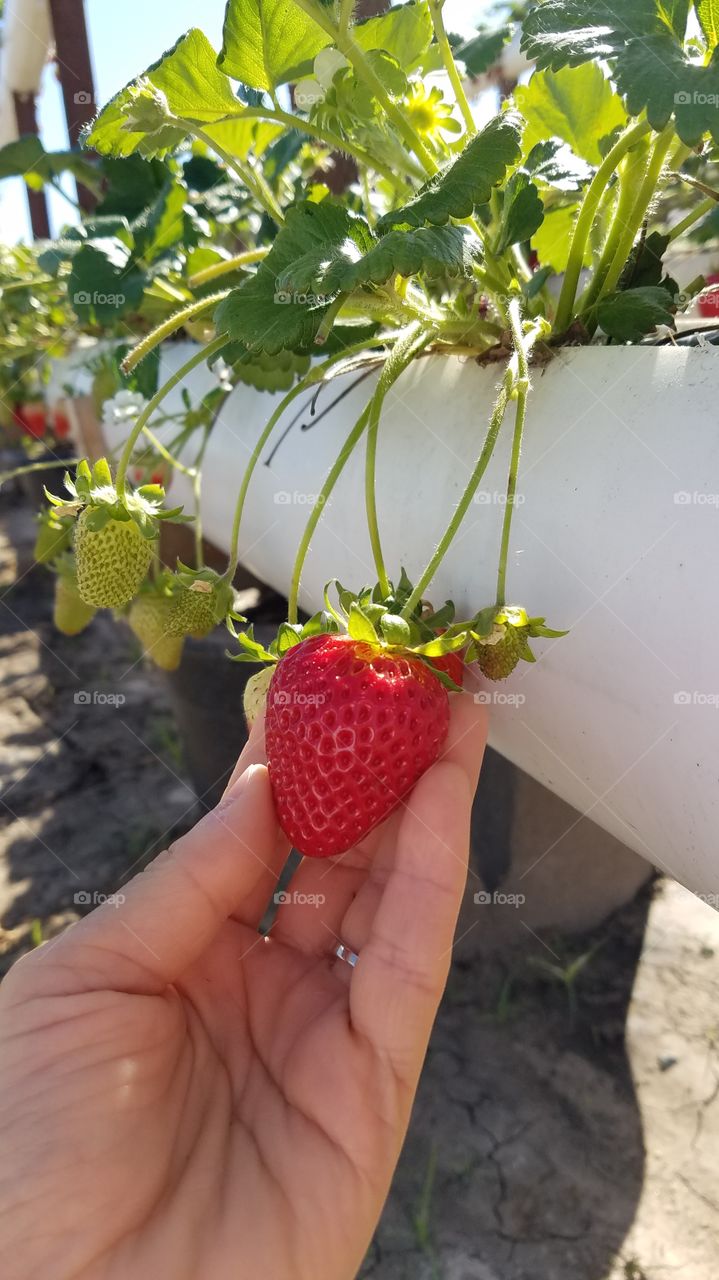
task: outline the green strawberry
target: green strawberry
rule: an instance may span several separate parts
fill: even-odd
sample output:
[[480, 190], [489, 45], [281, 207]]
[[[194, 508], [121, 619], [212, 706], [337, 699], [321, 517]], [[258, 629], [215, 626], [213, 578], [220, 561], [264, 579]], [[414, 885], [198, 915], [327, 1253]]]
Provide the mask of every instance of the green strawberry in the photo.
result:
[[77, 635], [85, 629], [94, 617], [96, 609], [84, 601], [78, 591], [74, 569], [69, 556], [56, 576], [53, 616], [54, 625], [62, 633], [69, 636]]
[[87, 506], [78, 517], [74, 539], [78, 586], [83, 599], [89, 604], [99, 607], [119, 607], [133, 598], [139, 589], [148, 571], [152, 558], [152, 545], [132, 518], [123, 519], [111, 518], [97, 521], [95, 509]]
[[49, 508], [41, 511], [38, 517], [38, 528], [33, 552], [35, 560], [42, 564], [48, 564], [68, 548], [71, 542], [73, 523], [71, 519], [58, 517], [53, 509]]
[[226, 615], [233, 603], [232, 590], [223, 578], [210, 569], [192, 571], [178, 561], [178, 570], [175, 576], [174, 604], [173, 613], [169, 626], [169, 634], [202, 638], [209, 634]]
[[541, 637], [551, 638], [564, 636], [566, 632], [547, 628], [543, 617], [530, 618], [524, 608], [516, 606], [502, 606], [499, 610], [495, 607], [480, 613], [471, 625], [472, 642], [468, 660], [476, 661], [484, 675], [495, 681], [504, 680], [513, 672], [521, 660], [532, 663], [536, 660], [529, 644], [530, 637]]
[[268, 690], [274, 671], [274, 663], [263, 667], [259, 672], [252, 676], [245, 686], [243, 698], [244, 712], [248, 729], [251, 729], [255, 721], [265, 710]]
[[140, 594], [133, 602], [129, 611], [128, 622], [133, 632], [140, 642], [147, 657], [156, 665], [166, 671], [176, 670], [180, 664], [184, 642], [182, 638], [170, 635], [168, 631], [168, 622], [173, 610], [173, 601], [171, 597], [154, 590], [149, 590]]

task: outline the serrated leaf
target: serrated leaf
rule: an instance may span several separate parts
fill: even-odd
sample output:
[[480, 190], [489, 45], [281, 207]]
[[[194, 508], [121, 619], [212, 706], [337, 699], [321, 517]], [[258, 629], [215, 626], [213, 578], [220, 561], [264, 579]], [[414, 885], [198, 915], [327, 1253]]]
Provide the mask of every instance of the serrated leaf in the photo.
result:
[[558, 139], [551, 138], [536, 143], [529, 152], [523, 166], [529, 171], [536, 182], [564, 192], [576, 192], [592, 179], [593, 169], [588, 163], [574, 154], [569, 146]]
[[[351, 236], [353, 221], [350, 212], [328, 199], [318, 204], [306, 201], [289, 210], [285, 223], [277, 235], [270, 253], [259, 265], [256, 274], [245, 281], [221, 302], [213, 317], [219, 332], [245, 344], [248, 349], [273, 354], [285, 349], [299, 349], [311, 347], [333, 297], [284, 291], [279, 283], [296, 262], [319, 247], [331, 255]], [[367, 225], [355, 218], [355, 231]]]
[[596, 307], [596, 316], [603, 331], [610, 337], [620, 342], [636, 342], [662, 324], [674, 326], [673, 299], [666, 289], [654, 286], [645, 287], [610, 293], [600, 300]]
[[519, 169], [511, 176], [504, 189], [502, 211], [495, 252], [501, 254], [511, 245], [530, 240], [544, 220], [544, 207], [537, 188], [525, 170]]
[[529, 10], [522, 24], [521, 50], [541, 68], [552, 66], [555, 70], [597, 58], [612, 58], [621, 53], [631, 39], [645, 37], [662, 29], [663, 24], [658, 12], [657, 0], [547, 0]]
[[702, 31], [710, 49], [716, 47], [719, 42], [719, 0], [695, 0], [695, 7]]
[[626, 113], [621, 101], [597, 63], [589, 63], [581, 66], [535, 72], [528, 85], [518, 85], [514, 95], [517, 106], [527, 122], [523, 142], [525, 151], [549, 138], [557, 138], [568, 144], [576, 155], [593, 165], [598, 165], [602, 160], [598, 140], [626, 123]]
[[466, 227], [446, 226], [437, 228], [419, 228], [407, 231], [391, 231], [362, 256], [354, 240], [348, 239], [330, 255], [320, 248], [289, 269], [281, 278], [280, 288], [290, 290], [310, 290], [333, 297], [368, 284], [382, 284], [396, 274], [407, 277], [423, 274], [427, 279], [471, 274], [472, 265], [482, 256], [481, 241]]
[[116, 237], [85, 244], [74, 256], [67, 284], [69, 299], [79, 318], [102, 323], [115, 320], [128, 311], [136, 308], [142, 297], [148, 277], [138, 266], [133, 265], [127, 247]]
[[378, 637], [373, 624], [357, 603], [353, 602], [350, 607], [348, 622], [349, 635], [356, 640], [373, 644], [378, 644]]
[[616, 87], [625, 100], [630, 115], [639, 116], [644, 110], [653, 129], [661, 131], [673, 116], [680, 139], [694, 147], [707, 132], [719, 141], [719, 67], [713, 59], [704, 66], [684, 52], [681, 33], [685, 16], [683, 0], [548, 0], [529, 11], [523, 27], [522, 48], [542, 68], [576, 66], [591, 59], [604, 58], [612, 63]]
[[406, 205], [385, 215], [378, 224], [380, 232], [402, 224], [417, 227], [427, 224], [442, 225], [452, 218], [469, 218], [477, 205], [487, 203], [493, 187], [502, 181], [508, 168], [519, 160], [522, 120], [516, 113], [507, 111], [497, 116], [469, 142], [458, 156], [429, 180]]
[[240, 381], [260, 391], [287, 391], [292, 387], [298, 378], [303, 376], [309, 371], [310, 357], [303, 355], [297, 355], [289, 351], [283, 351], [271, 356], [264, 352], [250, 352], [239, 344], [230, 344], [222, 353], [223, 358], [227, 364], [232, 366], [235, 377]]
[[150, 134], [125, 128], [127, 120], [124, 110], [130, 103], [139, 81], [145, 77], [154, 88], [164, 94], [173, 115], [209, 125], [239, 111], [241, 105], [235, 96], [227, 76], [218, 70], [216, 53], [203, 33], [196, 28], [183, 35], [160, 59], [113, 97], [90, 126], [84, 142], [104, 155], [127, 156], [137, 151], [147, 157], [161, 156], [176, 149], [186, 138], [186, 129], [169, 124], [157, 133]]
[[296, 78], [304, 63], [313, 59], [319, 51], [331, 43], [330, 36], [299, 7], [284, 0], [228, 0], [223, 27], [223, 42], [218, 64], [227, 75], [239, 80], [251, 88], [271, 92], [278, 86]]

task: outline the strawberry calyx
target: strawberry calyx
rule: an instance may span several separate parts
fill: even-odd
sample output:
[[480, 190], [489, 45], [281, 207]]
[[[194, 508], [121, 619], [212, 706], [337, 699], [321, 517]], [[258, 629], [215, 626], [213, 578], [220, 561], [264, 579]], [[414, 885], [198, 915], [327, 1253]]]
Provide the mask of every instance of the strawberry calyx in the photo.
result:
[[[240, 652], [227, 655], [235, 662], [276, 664], [294, 646], [311, 637], [324, 634], [343, 634], [394, 655], [409, 655], [422, 659], [449, 691], [461, 691], [464, 667], [475, 662], [492, 679], [505, 679], [521, 660], [536, 661], [528, 640], [535, 637], [557, 638], [568, 633], [547, 627], [543, 617], [530, 617], [524, 607], [491, 605], [467, 620], [456, 620], [454, 603], [448, 601], [436, 611], [427, 603], [422, 603], [407, 619], [402, 613], [412, 594], [412, 585], [403, 569], [397, 587], [390, 583], [390, 593], [383, 595], [379, 586], [365, 587], [356, 595], [334, 579], [325, 588], [325, 608], [302, 624], [282, 623], [275, 638], [268, 647], [256, 642], [252, 626], [241, 628], [247, 619], [230, 611], [227, 622], [228, 628], [240, 647]], [[338, 603], [333, 605], [330, 596], [332, 587], [336, 591]]]
[[234, 595], [231, 584], [214, 570], [206, 567], [195, 570], [177, 560], [176, 572], [172, 576], [172, 584], [175, 606], [173, 618], [170, 623], [170, 634], [191, 635], [199, 638], [208, 634], [219, 623], [226, 619], [234, 604]]
[[148, 484], [119, 494], [114, 484], [109, 465], [105, 458], [100, 458], [91, 469], [86, 459], [79, 462], [74, 479], [65, 472], [64, 485], [70, 496], [69, 501], [44, 490], [46, 497], [57, 518], [76, 517], [88, 509], [87, 527], [93, 532], [100, 532], [111, 519], [122, 522], [134, 521], [143, 537], [151, 541], [158, 537], [160, 520], [184, 521], [181, 507], [167, 510], [162, 507], [166, 493], [160, 484]]

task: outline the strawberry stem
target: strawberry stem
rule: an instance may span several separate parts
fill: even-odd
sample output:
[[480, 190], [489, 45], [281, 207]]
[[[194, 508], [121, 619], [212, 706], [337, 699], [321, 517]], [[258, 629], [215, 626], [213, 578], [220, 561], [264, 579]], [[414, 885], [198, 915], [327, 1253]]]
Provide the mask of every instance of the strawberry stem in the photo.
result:
[[384, 344], [386, 338], [379, 336], [370, 340], [364, 339], [337, 352], [320, 364], [313, 366], [301, 381], [286, 394], [272, 414], [254, 446], [240, 485], [235, 510], [230, 544], [231, 554], [227, 569], [224, 575], [225, 582], [232, 583], [239, 559], [239, 535], [246, 496], [251, 479], [263, 450], [275, 426], [289, 405], [301, 394], [310, 387], [319, 383], [333, 366], [359, 352], [364, 352], [368, 347]]
[[502, 532], [497, 585], [497, 604], [502, 607], [505, 603], [507, 564], [520, 458], [526, 414], [527, 400], [530, 386], [529, 379], [528, 349], [531, 345], [530, 335], [525, 335], [523, 330], [520, 301], [516, 297], [509, 302], [508, 312], [517, 361], [516, 402], [515, 421]]
[[379, 530], [376, 501], [376, 458], [379, 423], [385, 399], [391, 388], [411, 361], [432, 339], [434, 334], [417, 322], [396, 342], [386, 361], [370, 404], [367, 436], [365, 478], [365, 497], [367, 520], [371, 545], [379, 584], [384, 598], [389, 597], [391, 589], [383, 555]]
[[171, 391], [195, 368], [227, 344], [228, 338], [223, 333], [193, 354], [158, 390], [140, 413], [124, 445], [118, 465], [115, 484], [118, 497], [122, 498], [126, 489], [126, 473], [136, 443], [152, 415]]
[[123, 374], [128, 375], [167, 337], [176, 332], [182, 325], [221, 301], [229, 294], [230, 289], [219, 291], [188, 304], [171, 315], [142, 339], [125, 357], [121, 364]]
[[476, 126], [453, 55], [444, 24], [442, 13], [443, 0], [429, 0], [429, 8], [434, 31], [435, 39], [439, 48], [445, 70], [449, 79], [464, 120], [468, 134], [471, 138], [477, 131]]
[[342, 448], [326, 478], [303, 533], [295, 560], [288, 604], [288, 621], [295, 626], [298, 620], [298, 598], [301, 575], [312, 536], [328, 499], [343, 469], [366, 427], [371, 407], [370, 401], [365, 407], [346, 439]]

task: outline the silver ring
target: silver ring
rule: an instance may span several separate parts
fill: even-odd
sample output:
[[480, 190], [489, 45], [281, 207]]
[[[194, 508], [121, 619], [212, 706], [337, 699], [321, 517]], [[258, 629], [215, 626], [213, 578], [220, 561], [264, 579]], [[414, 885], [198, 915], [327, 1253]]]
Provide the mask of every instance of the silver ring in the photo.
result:
[[353, 951], [340, 941], [334, 949], [334, 953], [337, 958], [345, 962], [354, 968], [357, 963], [359, 958], [358, 954]]

